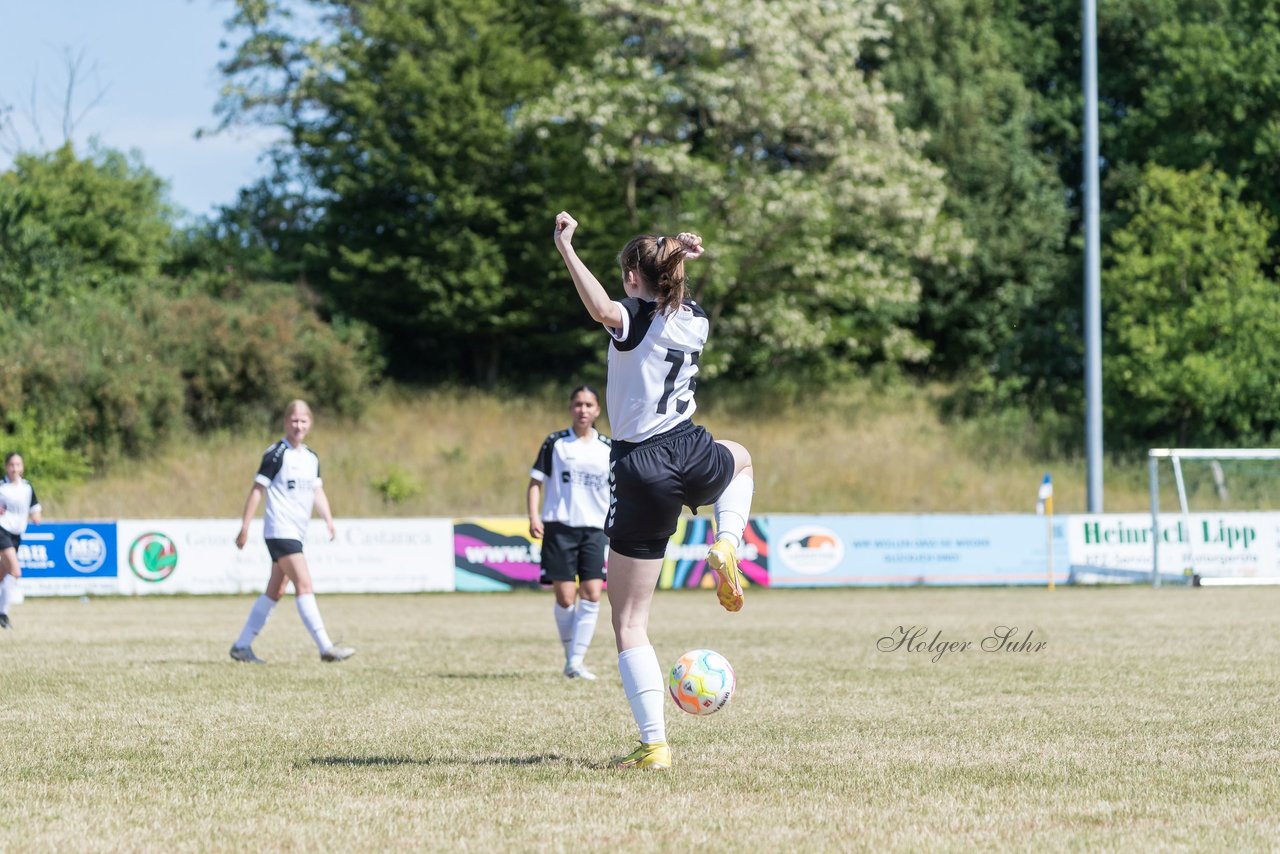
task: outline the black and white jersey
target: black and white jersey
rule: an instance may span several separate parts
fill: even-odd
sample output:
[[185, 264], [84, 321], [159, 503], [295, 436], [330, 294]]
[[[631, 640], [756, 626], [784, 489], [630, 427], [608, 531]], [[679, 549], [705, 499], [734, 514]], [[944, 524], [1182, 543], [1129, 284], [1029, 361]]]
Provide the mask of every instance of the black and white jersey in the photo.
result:
[[617, 302], [623, 312], [621, 329], [607, 328], [613, 338], [608, 357], [607, 405], [611, 430], [615, 440], [638, 442], [664, 432], [691, 418], [696, 408], [694, 397], [699, 358], [709, 335], [709, 320], [704, 310], [691, 300], [686, 300], [676, 312], [655, 316], [656, 302], [635, 298], [628, 298]]
[[545, 493], [542, 511], [542, 521], [559, 523], [572, 527], [603, 528], [610, 497], [609, 480], [610, 439], [593, 429], [588, 436], [579, 439], [571, 428], [548, 435], [530, 471], [530, 477], [544, 485]]
[[322, 484], [318, 457], [305, 443], [294, 449], [283, 439], [267, 448], [254, 481], [267, 489], [264, 532], [265, 539], [287, 539], [303, 541], [312, 512], [316, 490]]
[[25, 478], [14, 481], [5, 476], [0, 482], [0, 500], [4, 505], [4, 511], [0, 518], [0, 527], [12, 534], [21, 535], [26, 531], [29, 514], [40, 512], [41, 508], [32, 486]]

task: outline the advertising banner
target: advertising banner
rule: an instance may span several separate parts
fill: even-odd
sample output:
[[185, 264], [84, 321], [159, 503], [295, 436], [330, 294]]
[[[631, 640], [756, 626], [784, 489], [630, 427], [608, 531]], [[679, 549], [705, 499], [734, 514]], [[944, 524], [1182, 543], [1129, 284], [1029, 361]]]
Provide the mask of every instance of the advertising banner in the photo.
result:
[[[119, 521], [119, 592], [129, 595], [185, 593], [189, 594], [262, 592], [269, 577], [271, 561], [262, 536], [262, 520], [254, 520], [244, 550], [236, 549], [234, 539], [239, 529], [238, 520], [175, 520]], [[336, 519], [337, 537], [331, 542], [322, 520], [311, 520], [303, 548], [316, 593], [451, 591], [453, 578], [449, 551], [452, 540], [451, 522], [446, 519]]]
[[[705, 560], [708, 549], [714, 540], [714, 527], [708, 519], [700, 517], [680, 518], [676, 531], [668, 545], [658, 585], [659, 589], [694, 588], [713, 588], [717, 577], [708, 567]], [[738, 550], [739, 566], [747, 585], [769, 585], [769, 555], [766, 523], [764, 519], [752, 519], [744, 533], [744, 540]]]
[[[541, 541], [530, 539], [526, 517], [455, 520], [455, 543], [456, 589], [468, 591], [494, 591], [525, 587], [537, 587], [541, 572]], [[712, 527], [706, 517], [681, 518], [675, 533], [669, 541], [658, 587], [662, 589], [708, 587], [714, 586], [714, 573], [708, 570], [705, 560], [707, 550], [713, 539]], [[767, 534], [764, 519], [753, 519], [744, 534], [744, 543], [739, 550], [740, 568], [748, 584], [765, 585], [769, 583]]]
[[22, 577], [21, 589], [24, 595], [45, 596], [63, 595], [76, 596], [89, 594], [102, 595], [117, 593], [116, 523], [107, 522], [58, 522], [30, 526], [22, 536], [17, 552]]
[[[1159, 564], [1162, 580], [1189, 580], [1192, 574], [1210, 578], [1280, 578], [1280, 514], [1260, 512], [1223, 513], [1160, 514]], [[1152, 525], [1151, 514], [1126, 514], [1072, 515], [1067, 517], [1069, 549], [1073, 578], [1077, 583], [1150, 583], [1153, 564]]]
[[[1050, 530], [1045, 518], [1031, 515], [900, 515], [816, 516], [775, 515], [767, 517], [770, 547], [769, 584], [776, 587], [923, 585], [1048, 585]], [[1063, 521], [1054, 519], [1052, 533], [1052, 570], [1055, 583], [1065, 583], [1070, 575]]]
[[531, 540], [527, 517], [498, 517], [475, 519], [460, 519], [454, 521], [454, 544], [455, 590], [471, 592], [504, 591], [519, 587], [537, 587], [540, 574], [541, 540]]

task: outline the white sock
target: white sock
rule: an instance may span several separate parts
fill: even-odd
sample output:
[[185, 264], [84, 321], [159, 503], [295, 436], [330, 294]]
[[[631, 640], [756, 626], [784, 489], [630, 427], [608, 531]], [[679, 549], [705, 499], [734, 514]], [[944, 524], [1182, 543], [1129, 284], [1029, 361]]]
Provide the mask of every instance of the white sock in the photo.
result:
[[557, 601], [553, 604], [555, 620], [567, 663], [569, 656], [574, 632], [575, 610], [573, 606], [561, 607]]
[[261, 594], [253, 605], [245, 624], [235, 644], [239, 648], [248, 647], [261, 631], [274, 609], [276, 602], [265, 594]]
[[579, 600], [576, 605], [569, 659], [570, 665], [581, 665], [594, 634], [596, 628], [600, 606], [599, 602], [594, 602], [586, 600]]
[[12, 575], [6, 573], [0, 581], [0, 614], [7, 615], [12, 593], [16, 591], [17, 583], [17, 579]]
[[648, 745], [666, 741], [664, 712], [666, 693], [663, 676], [654, 648], [650, 645], [621, 651], [618, 656], [618, 665], [625, 693], [640, 732], [640, 740]]
[[316, 598], [314, 594], [300, 594], [295, 597], [298, 612], [305, 626], [312, 636], [321, 653], [327, 652], [333, 645], [326, 631], [316, 603]]
[[714, 510], [717, 534], [717, 539], [731, 539], [735, 548], [740, 547], [749, 515], [754, 487], [753, 476], [740, 472], [729, 484], [715, 503]]

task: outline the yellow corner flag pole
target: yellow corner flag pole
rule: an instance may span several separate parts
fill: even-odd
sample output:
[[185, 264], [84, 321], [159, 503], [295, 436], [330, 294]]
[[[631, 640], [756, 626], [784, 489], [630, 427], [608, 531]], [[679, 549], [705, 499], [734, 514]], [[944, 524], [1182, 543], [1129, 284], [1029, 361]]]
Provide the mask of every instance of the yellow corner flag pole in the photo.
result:
[[1053, 567], [1053, 548], [1054, 544], [1053, 531], [1053, 487], [1050, 473], [1045, 473], [1038, 495], [1037, 512], [1046, 516], [1047, 560], [1048, 588], [1054, 591], [1055, 585]]
[[1050, 496], [1046, 503], [1047, 535], [1047, 557], [1048, 579], [1048, 587], [1051, 591], [1055, 589], [1054, 573], [1053, 566], [1054, 539], [1053, 534], [1053, 513], [1052, 496]]

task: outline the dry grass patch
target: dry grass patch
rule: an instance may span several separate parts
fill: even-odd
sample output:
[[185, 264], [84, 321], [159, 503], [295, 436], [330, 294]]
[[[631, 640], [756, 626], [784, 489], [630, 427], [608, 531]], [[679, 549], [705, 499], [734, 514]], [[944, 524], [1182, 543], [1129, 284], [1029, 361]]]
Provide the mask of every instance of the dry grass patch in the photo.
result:
[[[852, 389], [841, 394], [815, 398], [781, 412], [707, 406], [697, 416], [717, 437], [739, 440], [752, 451], [756, 472], [755, 512], [923, 512], [986, 513], [1031, 512], [1042, 473], [1053, 470], [1058, 512], [1081, 512], [1085, 507], [1083, 465], [1077, 461], [1048, 461], [989, 446], [939, 418], [928, 391], [886, 394]], [[558, 392], [508, 398], [470, 390], [414, 392], [383, 390], [360, 421], [331, 420], [321, 411], [308, 442], [322, 455], [322, 471], [337, 516], [436, 516], [523, 515], [528, 471], [545, 435], [568, 425], [567, 405]], [[263, 450], [281, 434], [273, 424], [256, 431], [203, 437], [170, 447], [147, 461], [119, 465], [65, 494], [40, 490], [49, 518], [237, 517]], [[1145, 466], [1108, 468], [1107, 510], [1142, 511], [1148, 506]], [[1165, 506], [1176, 506], [1171, 492]]]

